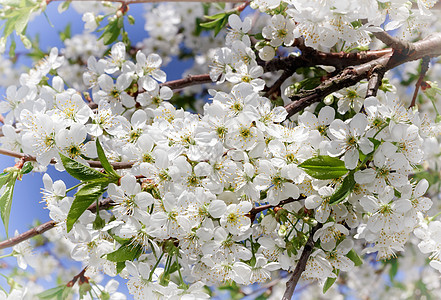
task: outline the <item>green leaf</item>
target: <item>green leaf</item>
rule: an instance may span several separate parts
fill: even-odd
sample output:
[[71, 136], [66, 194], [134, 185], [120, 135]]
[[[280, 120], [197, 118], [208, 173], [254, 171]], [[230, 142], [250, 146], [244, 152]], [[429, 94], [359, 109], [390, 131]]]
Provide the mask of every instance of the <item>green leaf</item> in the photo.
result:
[[22, 175], [23, 174], [26, 174], [32, 171], [33, 169], [33, 164], [30, 162], [26, 162], [23, 166], [21, 170]]
[[398, 271], [399, 264], [398, 263], [398, 259], [396, 257], [387, 261], [387, 263], [391, 264], [391, 267], [389, 271], [389, 276], [391, 281], [394, 281], [394, 279]]
[[351, 249], [346, 255], [350, 260], [354, 262], [355, 266], [359, 266], [363, 264], [363, 261], [359, 256], [354, 249]]
[[374, 149], [378, 148], [378, 147], [381, 143], [382, 142], [378, 140], [371, 137], [367, 138], [373, 143], [374, 147]]
[[12, 175], [11, 173], [5, 172], [1, 174], [0, 175], [0, 188], [4, 185], [11, 179]]
[[96, 145], [98, 156], [99, 159], [103, 167], [107, 173], [108, 174], [112, 176], [115, 180], [117, 182], [120, 177], [115, 171], [112, 166], [109, 162], [105, 155], [104, 151], [100, 143], [98, 137], [96, 140]]
[[9, 50], [9, 57], [12, 59], [16, 58], [15, 57], [16, 44], [15, 39], [11, 39], [11, 42]]
[[39, 299], [47, 300], [51, 299], [58, 298], [62, 295], [64, 290], [66, 287], [66, 285], [62, 285], [58, 286], [42, 292], [36, 295]]
[[327, 289], [328, 291], [330, 287], [334, 284], [338, 277], [340, 270], [335, 270], [337, 271], [332, 271], [338, 276], [334, 278], [330, 277], [328, 277], [323, 287], [323, 294], [327, 292]]
[[60, 13], [60, 14], [67, 10], [69, 7], [71, 3], [71, 1], [69, 0], [67, 1], [66, 1], [62, 3], [60, 3], [60, 5], [58, 7], [58, 13]]
[[221, 19], [218, 19], [216, 20], [204, 23], [201, 23], [200, 26], [207, 29], [214, 29], [217, 25], [217, 24], [221, 22]]
[[112, 43], [118, 39], [120, 32], [121, 28], [119, 22], [119, 18], [115, 18], [115, 19], [109, 21], [109, 22], [104, 28], [104, 30], [102, 34], [99, 38], [99, 40], [102, 39], [104, 44], [108, 45]]
[[125, 262], [117, 262], [116, 265], [117, 274], [119, 274], [125, 267]]
[[32, 7], [25, 7], [20, 10], [20, 13], [17, 19], [16, 20], [14, 27], [17, 34], [22, 34], [29, 21], [30, 16], [34, 8]]
[[321, 156], [314, 157], [307, 160], [300, 164], [299, 167], [303, 168], [307, 174], [317, 179], [333, 179], [338, 178], [346, 174], [348, 171], [345, 166], [343, 161], [338, 158], [324, 155], [319, 155]]
[[228, 16], [230, 15], [226, 15], [222, 20], [222, 22], [217, 25], [214, 32], [214, 35], [217, 36], [217, 35], [226, 25], [228, 21]]
[[355, 185], [354, 175], [354, 171], [350, 171], [346, 177], [344, 179], [342, 183], [330, 198], [329, 200], [329, 204], [335, 204], [339, 203], [345, 199], [351, 192], [353, 189]]
[[65, 28], [65, 30], [59, 33], [60, 38], [63, 42], [67, 39], [70, 39], [71, 37], [71, 23], [69, 23]]
[[115, 251], [108, 254], [107, 255], [107, 260], [114, 262], [123, 262], [128, 261], [126, 260], [132, 261], [137, 258], [142, 254], [142, 249], [141, 245], [137, 244], [132, 244], [131, 241], [123, 245]]
[[70, 232], [74, 224], [82, 214], [86, 211], [89, 206], [99, 199], [100, 196], [104, 193], [107, 186], [110, 183], [108, 182], [94, 182], [88, 183], [81, 188], [76, 194], [73, 202], [67, 216], [66, 224], [67, 232]]
[[224, 18], [226, 15], [226, 13], [225, 12], [221, 12], [223, 13], [219, 13], [211, 16], [205, 16], [203, 17], [209, 20], [216, 20]]
[[8, 178], [6, 183], [2, 188], [2, 194], [0, 198], [0, 211], [2, 220], [5, 228], [6, 234], [8, 237], [8, 230], [9, 220], [12, 202], [14, 186], [15, 186], [16, 179], [18, 175], [18, 173], [11, 173], [11, 174]]
[[76, 161], [60, 153], [59, 152], [63, 165], [68, 173], [75, 178], [79, 180], [86, 181], [90, 181], [98, 179], [106, 178], [108, 177], [104, 174], [96, 170]]

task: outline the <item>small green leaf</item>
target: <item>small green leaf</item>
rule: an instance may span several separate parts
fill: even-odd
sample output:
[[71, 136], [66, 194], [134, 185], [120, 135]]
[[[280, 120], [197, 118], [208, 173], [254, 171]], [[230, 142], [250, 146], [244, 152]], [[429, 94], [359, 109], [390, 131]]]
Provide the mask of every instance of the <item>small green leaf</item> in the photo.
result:
[[328, 277], [323, 287], [323, 294], [325, 294], [330, 287], [334, 284], [338, 277], [340, 270], [332, 271], [338, 276], [334, 278], [330, 277]]
[[135, 23], [135, 19], [132, 15], [128, 15], [128, 17], [127, 15], [128, 21], [130, 25], [134, 25]]
[[22, 34], [24, 31], [29, 21], [30, 16], [34, 8], [32, 7], [25, 7], [21, 9], [20, 8], [20, 13], [17, 19], [16, 20], [15, 25], [14, 27], [17, 34]]
[[23, 174], [26, 174], [32, 171], [33, 169], [33, 164], [30, 162], [26, 162], [23, 166], [21, 170], [22, 175]]
[[142, 249], [141, 245], [137, 244], [132, 244], [131, 241], [123, 245], [115, 251], [108, 254], [107, 255], [107, 260], [114, 262], [124, 262], [128, 260], [132, 261], [137, 258], [142, 254]]
[[70, 39], [71, 37], [71, 23], [69, 23], [65, 28], [65, 30], [59, 33], [60, 38], [63, 42], [67, 39]]
[[104, 193], [107, 186], [110, 183], [108, 182], [94, 182], [88, 183], [81, 188], [76, 194], [73, 202], [68, 213], [66, 224], [67, 232], [70, 232], [74, 224], [78, 219], [88, 208], [92, 204], [99, 199], [100, 196]]
[[114, 19], [109, 21], [109, 22], [104, 28], [104, 30], [102, 34], [98, 39], [102, 39], [104, 44], [108, 45], [112, 43], [118, 39], [122, 25], [120, 28], [119, 19], [121, 18], [114, 18]]
[[391, 281], [394, 281], [394, 279], [398, 271], [399, 264], [398, 263], [398, 259], [395, 257], [387, 261], [391, 266], [391, 267], [389, 271], [389, 276]]
[[5, 172], [0, 174], [0, 188], [4, 185], [11, 179], [12, 175], [11, 173]]
[[18, 173], [11, 173], [11, 174], [8, 178], [7, 176], [7, 181], [5, 185], [1, 188], [2, 194], [0, 198], [0, 211], [2, 220], [5, 228], [6, 234], [8, 237], [8, 230], [9, 220], [12, 203], [13, 193], [16, 180]]
[[117, 262], [116, 265], [117, 274], [119, 274], [125, 267], [125, 262]]
[[39, 299], [46, 300], [57, 298], [59, 298], [63, 293], [63, 292], [66, 287], [66, 285], [62, 285], [58, 286], [42, 292], [36, 295]]
[[216, 26], [214, 34], [216, 37], [217, 35], [226, 25], [228, 21], [228, 15], [226, 15], [222, 20], [222, 22]]
[[329, 199], [329, 204], [335, 204], [339, 203], [345, 199], [351, 192], [355, 186], [354, 173], [352, 170], [344, 179], [342, 183], [337, 189], [334, 193]]
[[319, 155], [321, 156], [314, 157], [307, 160], [300, 164], [299, 167], [303, 168], [307, 174], [317, 179], [333, 179], [338, 178], [346, 174], [348, 171], [345, 166], [343, 161], [338, 158], [324, 155]]
[[355, 266], [359, 266], [363, 264], [363, 261], [359, 256], [354, 249], [351, 249], [346, 255], [350, 260], [354, 262]]
[[104, 174], [96, 170], [76, 161], [60, 153], [61, 160], [66, 170], [70, 175], [79, 180], [85, 181], [89, 181], [103, 178], [107, 178], [108, 177]]
[[96, 145], [98, 156], [99, 159], [103, 167], [107, 173], [108, 174], [112, 176], [115, 180], [117, 182], [120, 177], [115, 171], [105, 155], [104, 151], [100, 143], [98, 137], [96, 140]]
[[224, 18], [226, 15], [226, 13], [225, 12], [221, 12], [223, 13], [219, 13], [211, 16], [204, 16], [205, 19], [212, 20], [216, 20]]
[[375, 149], [378, 148], [378, 147], [381, 143], [382, 142], [378, 140], [371, 137], [367, 138], [373, 143]]
[[207, 29], [214, 29], [217, 25], [217, 24], [221, 22], [221, 19], [218, 19], [216, 20], [204, 23], [201, 23], [200, 26]]
[[67, 10], [69, 8], [71, 1], [70, 0], [60, 3], [60, 5], [58, 7], [58, 13], [60, 13], [60, 14]]
[[14, 40], [12, 37], [11, 42], [9, 50], [9, 57], [12, 59], [16, 58], [15, 57], [16, 44], [15, 39]]

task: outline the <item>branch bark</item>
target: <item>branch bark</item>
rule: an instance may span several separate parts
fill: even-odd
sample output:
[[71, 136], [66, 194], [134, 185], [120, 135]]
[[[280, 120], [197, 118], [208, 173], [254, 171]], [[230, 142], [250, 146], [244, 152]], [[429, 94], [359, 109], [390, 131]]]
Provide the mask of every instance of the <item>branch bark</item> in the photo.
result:
[[291, 300], [297, 284], [303, 271], [305, 270], [307, 262], [314, 249], [314, 244], [313, 237], [316, 231], [322, 227], [322, 223], [318, 223], [318, 224], [314, 226], [310, 233], [310, 235], [303, 249], [302, 253], [298, 262], [292, 275], [286, 284], [286, 289], [284, 294], [281, 300]]
[[[24, 158], [24, 161], [36, 161], [36, 157], [35, 156], [29, 155], [22, 153], [16, 152], [9, 150], [0, 148], [0, 154], [17, 158]], [[133, 166], [134, 162], [113, 162], [111, 164], [115, 170], [118, 169], [125, 169], [130, 168]], [[87, 161], [90, 167], [97, 168], [102, 168], [102, 166], [101, 162], [97, 161]], [[57, 161], [53, 158], [50, 162], [51, 164], [55, 164]]]
[[[41, 234], [53, 228], [58, 224], [52, 220], [35, 227], [18, 235], [8, 239], [0, 242], [0, 249], [4, 249], [7, 248], [12, 247], [24, 241]], [[106, 209], [114, 205], [113, 201], [109, 198], [106, 198], [101, 201], [100, 200], [99, 209]], [[96, 202], [90, 206], [89, 206], [88, 210], [94, 213], [96, 212]]]
[[260, 212], [264, 211], [264, 210], [272, 208], [294, 202], [302, 200], [306, 198], [307, 197], [301, 196], [300, 197], [296, 199], [294, 198], [290, 198], [283, 200], [278, 204], [276, 205], [272, 205], [268, 204], [259, 206], [252, 209], [251, 209], [249, 213], [250, 217], [254, 216]]
[[409, 107], [413, 107], [415, 104], [418, 93], [424, 78], [429, 68], [430, 58], [428, 57], [423, 57], [421, 65], [421, 69], [418, 80], [417, 81], [415, 85], [415, 88], [414, 93], [412, 98], [411, 103]]
[[407, 62], [427, 57], [436, 57], [441, 55], [441, 34], [437, 33], [428, 37], [425, 39], [411, 44], [412, 51], [403, 56], [403, 52], [392, 52], [369, 62], [353, 67], [348, 67], [335, 76], [327, 80], [314, 89], [295, 95], [291, 98], [292, 102], [285, 106], [288, 112], [288, 117], [290, 117], [313, 103], [321, 101], [324, 97], [343, 88], [351, 86], [362, 80], [367, 78], [375, 68], [382, 68], [385, 72]]

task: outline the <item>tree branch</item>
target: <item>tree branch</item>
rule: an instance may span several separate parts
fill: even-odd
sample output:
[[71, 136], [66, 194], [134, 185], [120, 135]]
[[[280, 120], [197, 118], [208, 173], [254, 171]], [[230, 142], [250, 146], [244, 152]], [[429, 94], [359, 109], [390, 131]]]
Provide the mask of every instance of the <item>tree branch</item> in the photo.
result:
[[292, 102], [285, 106], [288, 112], [288, 117], [291, 116], [312, 104], [320, 101], [326, 96], [343, 88], [351, 86], [364, 79], [368, 78], [372, 71], [377, 68], [384, 69], [384, 72], [404, 63], [426, 57], [436, 57], [441, 55], [441, 34], [437, 33], [428, 37], [425, 39], [411, 44], [411, 50], [406, 56], [399, 52], [394, 52], [358, 66], [350, 67], [346, 68], [337, 75], [327, 80], [314, 89], [300, 93], [291, 97]]
[[333, 66], [338, 69], [341, 69], [350, 66], [359, 65], [392, 53], [393, 49], [388, 49], [365, 51], [350, 53], [341, 52], [335, 53], [321, 52], [309, 47], [304, 47], [301, 56], [295, 56], [291, 55], [286, 57], [275, 58], [267, 62], [259, 61], [259, 65], [263, 67], [265, 72], [271, 72], [281, 70], [290, 70], [293, 72], [300, 67], [309, 67], [319, 65]]
[[[4, 249], [7, 248], [12, 247], [24, 241], [41, 234], [55, 227], [58, 224], [52, 220], [35, 227], [18, 235], [8, 239], [0, 242], [0, 249]], [[106, 198], [99, 202], [99, 209], [105, 209], [109, 208], [115, 204], [110, 198]], [[95, 214], [96, 210], [96, 202], [90, 206], [89, 206], [88, 210]]]
[[427, 72], [429, 68], [430, 58], [426, 56], [427, 57], [423, 57], [421, 65], [421, 70], [417, 81], [415, 85], [415, 90], [412, 98], [411, 103], [409, 107], [413, 107], [415, 104], [419, 89]]
[[[0, 154], [1, 154], [17, 158], [24, 158], [24, 161], [36, 161], [36, 157], [34, 156], [22, 153], [15, 152], [10, 150], [0, 148]], [[114, 162], [110, 164], [115, 168], [113, 169], [125, 169], [130, 168], [133, 166], [134, 162]], [[97, 168], [102, 168], [102, 166], [101, 162], [97, 161], [87, 161], [90, 167]], [[49, 163], [53, 164], [57, 163], [56, 159], [52, 159]]]
[[303, 249], [302, 253], [293, 273], [291, 277], [286, 284], [286, 289], [284, 294], [281, 300], [291, 300], [291, 299], [301, 275], [305, 269], [308, 260], [310, 255], [311, 255], [314, 248], [314, 244], [313, 237], [316, 231], [322, 227], [322, 223], [319, 223], [313, 227], [310, 233], [310, 235]]
[[251, 218], [256, 215], [260, 212], [264, 211], [264, 210], [287, 204], [293, 202], [299, 201], [304, 199], [307, 197], [301, 196], [300, 197], [296, 199], [294, 198], [290, 198], [283, 200], [276, 205], [272, 205], [268, 204], [252, 208], [248, 214]]
[[176, 80], [164, 82], [165, 83], [160, 84], [160, 86], [167, 86], [172, 89], [174, 90], [176, 89], [180, 89], [185, 87], [199, 84], [212, 83], [214, 82], [211, 79], [209, 74], [202, 74], [200, 75], [188, 75], [184, 78]]
[[379, 67], [375, 68], [374, 66], [374, 68], [368, 76], [369, 79], [367, 88], [366, 97], [367, 98], [371, 96], [376, 96], [379, 88], [382, 82], [385, 72], [384, 68]]

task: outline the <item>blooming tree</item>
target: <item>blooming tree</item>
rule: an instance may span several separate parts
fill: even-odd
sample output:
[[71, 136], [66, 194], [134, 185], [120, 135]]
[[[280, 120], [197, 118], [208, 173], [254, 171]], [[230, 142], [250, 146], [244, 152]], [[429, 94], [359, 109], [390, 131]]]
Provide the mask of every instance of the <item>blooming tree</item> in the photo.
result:
[[[52, 220], [0, 242], [7, 256], [15, 256], [19, 269], [34, 268], [37, 273], [14, 271], [6, 275], [11, 288], [0, 292], [0, 299], [63, 299], [71, 297], [109, 299], [125, 299], [113, 278], [102, 282], [102, 274], [123, 279], [134, 299], [206, 299], [216, 296], [219, 289], [229, 290], [231, 299], [249, 295], [263, 299], [291, 299], [296, 288], [309, 290], [305, 298], [325, 294], [336, 300], [341, 292], [361, 298], [369, 295], [374, 298], [440, 295], [441, 222], [436, 219], [441, 207], [439, 178], [441, 118], [436, 106], [440, 93], [435, 77], [440, 76], [441, 34], [436, 1], [378, 0], [257, 0], [231, 3], [168, 3], [146, 4], [144, 21], [145, 39], [136, 44], [125, 28], [136, 22], [129, 9], [140, 9], [142, 0], [95, 1], [3, 0], [0, 7], [3, 30], [0, 49], [11, 57], [1, 57], [2, 74], [0, 84], [8, 89], [0, 106], [2, 132], [0, 153], [17, 158], [16, 164], [0, 174], [0, 213], [7, 232], [12, 202], [21, 203], [13, 197], [14, 183], [30, 172], [45, 172], [50, 165], [79, 181], [75, 186], [44, 173], [42, 195]], [[55, 4], [60, 13], [74, 9], [83, 16], [84, 32], [72, 37], [68, 26], [60, 35], [65, 48], [39, 49], [38, 42], [25, 34], [33, 18]], [[14, 37], [18, 37], [36, 62], [32, 68], [21, 74], [17, 72]], [[193, 63], [182, 79], [169, 81], [162, 67], [184, 59]], [[44, 290], [29, 278], [50, 276], [58, 268], [58, 286]], [[60, 257], [82, 263], [81, 272], [61, 271]], [[43, 255], [38, 248], [50, 244], [51, 251]]]

